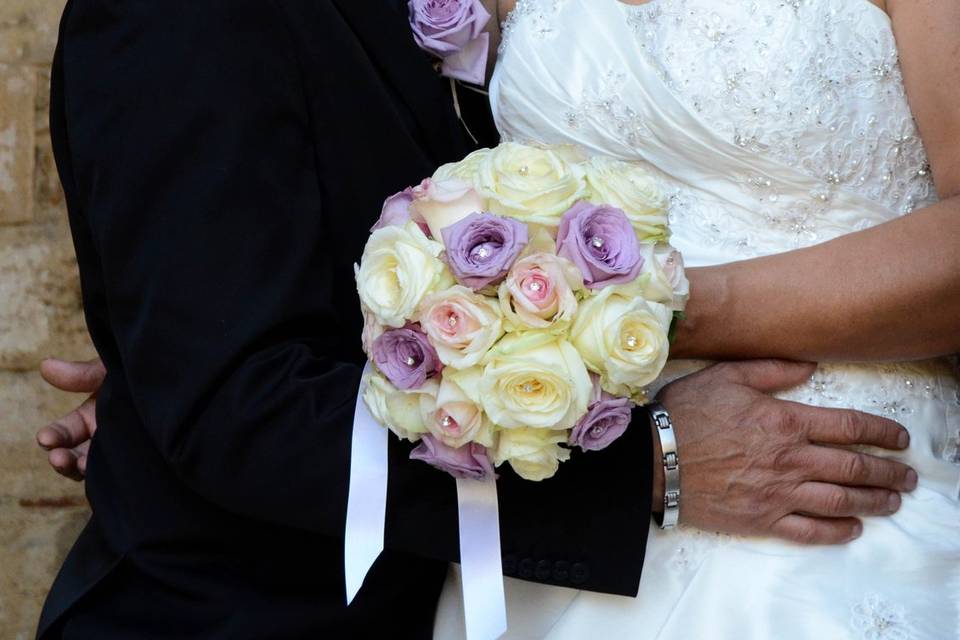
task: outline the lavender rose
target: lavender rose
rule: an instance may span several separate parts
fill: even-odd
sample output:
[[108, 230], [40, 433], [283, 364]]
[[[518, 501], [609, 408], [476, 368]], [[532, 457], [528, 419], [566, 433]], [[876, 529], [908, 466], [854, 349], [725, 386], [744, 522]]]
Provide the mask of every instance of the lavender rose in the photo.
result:
[[566, 212], [560, 223], [557, 240], [557, 254], [574, 263], [582, 271], [587, 288], [598, 289], [609, 285], [629, 283], [637, 277], [644, 263], [639, 242], [628, 218], [622, 210], [606, 205], [595, 205], [582, 200]]
[[386, 226], [399, 225], [403, 225], [406, 221], [410, 220], [410, 205], [413, 201], [414, 197], [412, 188], [408, 187], [407, 189], [391, 196], [385, 200], [382, 209], [380, 218], [375, 225], [371, 228], [371, 232]]
[[517, 257], [528, 242], [528, 226], [516, 219], [500, 217], [490, 213], [472, 213], [449, 227], [444, 228], [441, 232], [446, 250], [446, 260], [452, 272], [460, 283], [474, 290], [499, 282], [504, 278]]
[[415, 198], [414, 187], [410, 187], [387, 198], [383, 205], [380, 217], [370, 231], [372, 232], [387, 226], [401, 226], [412, 219], [421, 229], [427, 237], [431, 237], [428, 225], [411, 206]]
[[402, 390], [416, 389], [422, 386], [426, 380], [440, 372], [442, 365], [435, 350], [424, 333], [415, 325], [408, 325], [403, 328], [387, 330], [373, 341], [372, 350], [372, 359], [379, 369], [393, 385]]
[[409, 21], [418, 46], [443, 60], [442, 71], [443, 75], [476, 84], [483, 84], [489, 48], [489, 34], [483, 32], [491, 16], [480, 0], [409, 0]]
[[627, 398], [619, 398], [603, 392], [600, 398], [589, 406], [587, 412], [575, 426], [570, 435], [569, 444], [587, 451], [596, 451], [604, 449], [621, 436], [630, 424], [632, 412], [632, 402]]
[[424, 461], [440, 470], [444, 471], [457, 478], [472, 479], [484, 479], [493, 475], [494, 471], [485, 447], [476, 443], [469, 443], [459, 448], [454, 449], [443, 444], [432, 435], [424, 434], [421, 439], [420, 443], [410, 454], [411, 459]]

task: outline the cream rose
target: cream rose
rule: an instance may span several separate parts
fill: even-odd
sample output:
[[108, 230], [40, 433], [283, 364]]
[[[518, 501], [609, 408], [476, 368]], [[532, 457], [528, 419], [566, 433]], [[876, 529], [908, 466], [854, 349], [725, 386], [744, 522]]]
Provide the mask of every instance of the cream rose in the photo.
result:
[[452, 284], [455, 280], [444, 263], [439, 258], [443, 248], [440, 243], [430, 240], [414, 222], [408, 222], [402, 226], [388, 226], [374, 231], [367, 242], [360, 265], [356, 270], [357, 288], [362, 304], [372, 313], [381, 324], [396, 328], [401, 327], [413, 317], [422, 300], [429, 294]]
[[503, 320], [500, 310], [495, 300], [475, 293], [462, 285], [455, 285], [424, 298], [418, 314], [418, 320], [444, 364], [461, 370], [476, 365], [504, 333]]
[[628, 287], [608, 287], [582, 302], [569, 337], [589, 369], [601, 375], [601, 386], [609, 393], [620, 396], [641, 397], [643, 387], [653, 382], [660, 375], [669, 354], [668, 333], [673, 313], [664, 305], [646, 301], [632, 292]]
[[476, 192], [470, 182], [455, 178], [441, 180], [433, 179], [426, 180], [412, 190], [414, 200], [410, 206], [414, 213], [425, 221], [434, 240], [443, 244], [441, 231], [471, 214], [484, 212], [487, 208], [487, 201]]
[[654, 242], [666, 240], [668, 236], [667, 200], [662, 193], [655, 179], [638, 164], [625, 162], [602, 156], [594, 156], [582, 165], [588, 187], [588, 198], [592, 203], [612, 205], [624, 211], [642, 242]]
[[552, 150], [528, 146], [516, 143], [504, 143], [482, 158], [479, 163], [476, 185], [479, 194], [490, 199], [489, 206], [492, 212], [515, 218], [527, 223], [540, 224], [554, 228], [558, 226], [561, 216], [575, 203], [586, 195], [586, 187], [582, 169], [577, 165], [566, 162], [561, 154]]
[[587, 409], [592, 390], [591, 380], [583, 361], [576, 351], [566, 340], [545, 331], [532, 331], [518, 334], [508, 334], [487, 356], [479, 386], [481, 403], [486, 414], [494, 423], [506, 429], [527, 427], [557, 430], [571, 429]]
[[670, 245], [661, 243], [655, 246], [647, 244], [641, 245], [641, 251], [643, 258], [643, 266], [637, 279], [633, 282], [621, 286], [621, 292], [629, 292], [648, 301], [666, 305], [672, 311], [681, 311], [685, 308], [689, 295], [689, 283], [685, 275], [682, 254]]
[[491, 153], [491, 150], [485, 148], [472, 152], [462, 160], [458, 162], [445, 164], [438, 168], [433, 176], [433, 180], [444, 180], [454, 178], [466, 181], [472, 184], [475, 183], [479, 170], [480, 163]]
[[372, 349], [374, 341], [385, 332], [384, 326], [379, 323], [375, 315], [361, 305], [361, 311], [364, 323], [361, 336], [361, 341], [363, 350], [368, 357], [372, 359]]
[[502, 430], [496, 447], [493, 451], [493, 461], [498, 466], [506, 461], [520, 477], [532, 481], [538, 481], [550, 478], [557, 472], [560, 462], [568, 460], [571, 452], [560, 445], [566, 442], [567, 432], [544, 429], [524, 428]]
[[498, 291], [500, 306], [506, 320], [506, 330], [561, 328], [566, 326], [576, 313], [577, 303], [575, 292], [583, 289], [583, 278], [576, 266], [567, 260], [550, 253], [536, 253], [520, 259], [512, 267]]
[[421, 405], [427, 430], [449, 447], [458, 448], [470, 442], [475, 442], [489, 448], [494, 444], [494, 426], [483, 412], [476, 392], [482, 371], [478, 366], [460, 371], [449, 369], [441, 380], [435, 397], [425, 394], [421, 396]]
[[363, 399], [372, 416], [376, 421], [385, 426], [400, 438], [415, 442], [420, 439], [420, 435], [428, 431], [423, 415], [422, 407], [423, 403], [434, 403], [438, 389], [437, 380], [430, 379], [421, 387], [407, 391], [400, 390], [379, 373], [368, 372], [363, 379], [364, 388]]

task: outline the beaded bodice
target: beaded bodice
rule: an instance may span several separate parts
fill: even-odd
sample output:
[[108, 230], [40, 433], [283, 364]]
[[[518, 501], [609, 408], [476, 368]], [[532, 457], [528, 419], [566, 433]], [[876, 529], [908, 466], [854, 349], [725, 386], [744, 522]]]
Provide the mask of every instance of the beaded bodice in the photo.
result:
[[[592, 152], [645, 163], [669, 195], [673, 242], [692, 266], [716, 264], [810, 245], [890, 220], [936, 201], [936, 195], [922, 142], [908, 104], [890, 19], [867, 0], [656, 0], [634, 7], [612, 0], [520, 0], [506, 22], [498, 67], [491, 85], [491, 101], [498, 127], [505, 138], [555, 144], [572, 143]], [[945, 362], [824, 366], [808, 385], [789, 394], [792, 399], [822, 405], [851, 407], [897, 417], [915, 433], [925, 459], [960, 460], [960, 384]], [[956, 496], [957, 472], [934, 463], [930, 468], [944, 491]]]
[[[500, 68], [494, 83], [494, 110], [505, 137], [580, 144], [596, 151], [649, 162], [682, 184], [666, 183], [674, 198], [674, 224], [694, 227], [700, 239], [746, 257], [818, 242], [910, 211], [936, 199], [928, 165], [906, 97], [889, 17], [866, 0], [747, 0], [728, 2], [709, 0], [653, 0], [637, 7], [612, 0], [520, 0], [507, 21]], [[720, 177], [739, 191], [708, 188]]]

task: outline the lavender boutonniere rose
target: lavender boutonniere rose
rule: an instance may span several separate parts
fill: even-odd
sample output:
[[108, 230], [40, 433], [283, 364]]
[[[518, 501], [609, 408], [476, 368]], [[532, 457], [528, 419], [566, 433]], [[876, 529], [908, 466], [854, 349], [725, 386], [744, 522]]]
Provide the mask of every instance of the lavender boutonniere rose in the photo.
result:
[[636, 278], [644, 264], [640, 246], [630, 221], [622, 211], [613, 207], [581, 201], [566, 212], [561, 220], [557, 240], [557, 253], [575, 264], [582, 271], [585, 287], [598, 290], [609, 285], [629, 283]]
[[474, 290], [478, 290], [488, 285], [495, 284], [503, 279], [522, 250], [528, 242], [528, 226], [515, 219], [502, 217], [487, 213], [472, 213], [451, 226], [444, 228], [441, 232], [446, 250], [446, 259], [451, 271], [460, 283]]
[[483, 31], [492, 16], [479, 0], [409, 0], [409, 20], [417, 44], [424, 50], [442, 60], [441, 72], [445, 76], [476, 84], [484, 84], [489, 47], [489, 35]]

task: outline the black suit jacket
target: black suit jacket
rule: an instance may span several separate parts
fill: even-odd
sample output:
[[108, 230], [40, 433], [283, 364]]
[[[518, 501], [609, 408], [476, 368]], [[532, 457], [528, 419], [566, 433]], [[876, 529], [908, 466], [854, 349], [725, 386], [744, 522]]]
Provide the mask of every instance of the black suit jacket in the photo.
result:
[[[87, 493], [94, 513], [51, 589], [37, 633], [42, 637], [111, 638], [249, 638], [366, 637], [388, 619], [401, 637], [428, 637], [447, 561], [458, 558], [454, 481], [426, 465], [406, 460], [410, 448], [392, 439], [386, 549], [353, 606], [344, 606], [342, 553], [352, 416], [363, 358], [359, 342], [361, 323], [352, 270], [385, 197], [430, 174], [439, 163], [459, 159], [471, 149], [453, 112], [449, 87], [413, 42], [399, 2], [363, 0], [71, 0], [64, 14], [52, 85], [52, 132], [80, 266], [88, 328], [109, 372], [98, 401], [98, 429], [89, 454]], [[578, 455], [551, 481], [528, 484], [503, 469], [500, 487], [505, 574], [625, 595], [637, 593], [650, 510], [650, 434], [641, 421], [616, 445], [601, 453]], [[487, 132], [483, 110], [473, 113], [472, 129]]]

